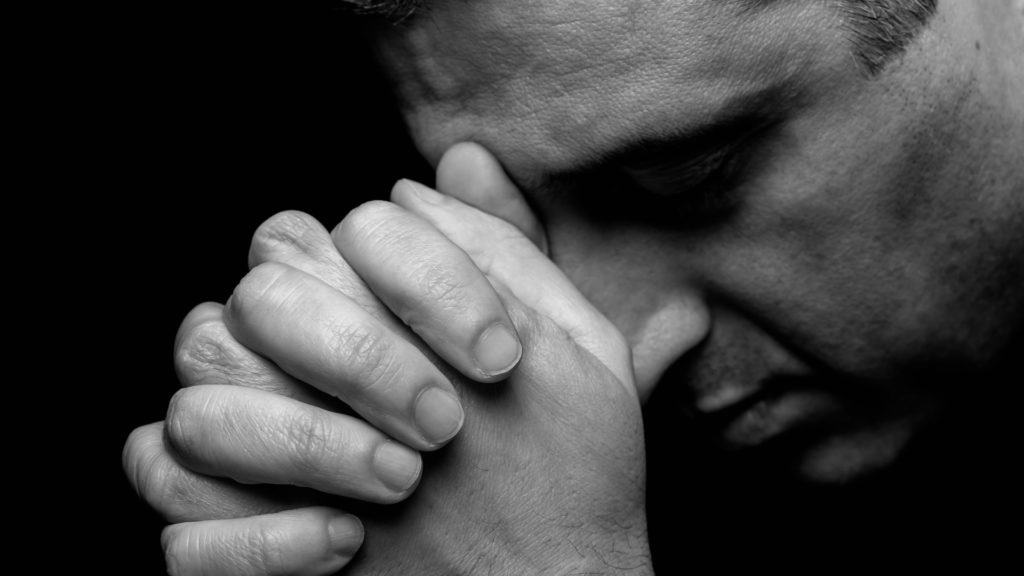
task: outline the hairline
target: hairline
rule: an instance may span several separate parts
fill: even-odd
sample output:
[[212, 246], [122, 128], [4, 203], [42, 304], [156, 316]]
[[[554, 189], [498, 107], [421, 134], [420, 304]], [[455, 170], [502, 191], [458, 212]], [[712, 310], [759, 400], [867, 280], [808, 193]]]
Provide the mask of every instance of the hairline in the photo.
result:
[[[927, 25], [936, 11], [938, 0], [830, 0], [842, 14], [844, 26], [849, 37], [856, 59], [869, 75], [877, 75], [891, 62], [900, 56]], [[394, 24], [402, 23], [412, 17], [423, 8], [424, 0], [345, 0], [346, 5], [358, 14], [381, 17]], [[735, 0], [746, 8], [759, 8], [779, 0]]]

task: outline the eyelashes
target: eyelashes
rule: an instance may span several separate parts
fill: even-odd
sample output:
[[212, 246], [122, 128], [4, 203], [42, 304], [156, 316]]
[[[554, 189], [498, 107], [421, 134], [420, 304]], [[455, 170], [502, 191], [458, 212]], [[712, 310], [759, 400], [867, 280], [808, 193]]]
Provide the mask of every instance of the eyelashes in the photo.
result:
[[644, 167], [636, 166], [623, 168], [624, 174], [639, 187], [655, 195], [669, 197], [677, 196], [683, 190], [700, 185], [719, 172], [731, 155], [732, 147], [724, 147], [690, 160], [662, 163], [657, 165]]
[[669, 228], [706, 226], [717, 223], [739, 207], [751, 182], [766, 158], [764, 154], [778, 131], [779, 120], [763, 119], [734, 125], [711, 133], [712, 137], [702, 137], [699, 144], [690, 139], [677, 142], [658, 142], [635, 145], [625, 153], [608, 158], [591, 168], [565, 174], [546, 182], [544, 196], [554, 203], [569, 205], [595, 219], [611, 221], [642, 221], [648, 224], [656, 222]]
[[738, 180], [743, 152], [743, 140], [719, 148], [692, 159], [646, 167], [625, 167], [622, 172], [630, 184], [659, 201], [671, 204], [674, 212], [686, 220], [720, 214], [733, 205], [736, 198], [734, 187]]
[[732, 132], [732, 137], [719, 139], [696, 155], [684, 153], [648, 158], [646, 162], [620, 165], [619, 171], [627, 186], [671, 210], [677, 220], [683, 220], [692, 225], [715, 222], [737, 208], [743, 198], [745, 186], [764, 163], [768, 149], [777, 138], [782, 122], [777, 118], [754, 124], [745, 130]]

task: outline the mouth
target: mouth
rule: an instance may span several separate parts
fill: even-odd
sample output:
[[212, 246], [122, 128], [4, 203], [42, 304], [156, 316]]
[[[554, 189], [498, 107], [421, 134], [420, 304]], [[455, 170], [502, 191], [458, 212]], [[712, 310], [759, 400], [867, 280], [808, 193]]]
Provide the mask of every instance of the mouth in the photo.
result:
[[826, 387], [806, 378], [793, 379], [773, 379], [751, 393], [720, 391], [711, 396], [698, 399], [695, 405], [695, 422], [724, 448], [733, 451], [747, 450], [769, 444], [777, 444], [785, 440], [788, 445], [798, 438], [806, 440], [816, 436], [820, 437], [841, 419], [842, 411], [839, 399]]
[[701, 459], [702, 478], [723, 486], [737, 480], [746, 490], [748, 481], [760, 486], [822, 486], [847, 485], [889, 469], [909, 443], [911, 436], [931, 416], [923, 407], [912, 411], [888, 396], [881, 398], [874, 388], [867, 390], [836, 376], [818, 373], [770, 375], [744, 382], [719, 381], [718, 385], [697, 387], [682, 374], [677, 385], [661, 387], [645, 408], [648, 444], [654, 460], [665, 455], [676, 456], [680, 450], [688, 450]]

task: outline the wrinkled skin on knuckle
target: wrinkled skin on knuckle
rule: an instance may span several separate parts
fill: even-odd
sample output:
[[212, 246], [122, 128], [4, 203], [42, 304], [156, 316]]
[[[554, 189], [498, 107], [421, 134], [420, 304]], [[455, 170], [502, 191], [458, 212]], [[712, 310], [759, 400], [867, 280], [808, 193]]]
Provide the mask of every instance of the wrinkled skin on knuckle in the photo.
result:
[[191, 394], [191, 389], [181, 389], [174, 394], [169, 402], [165, 422], [164, 434], [170, 446], [179, 454], [184, 455], [188, 449], [188, 438], [193, 424], [189, 420], [187, 395]]
[[303, 212], [291, 210], [278, 213], [263, 222], [254, 233], [250, 244], [249, 261], [250, 265], [267, 260], [282, 250], [295, 251], [311, 254], [324, 232], [319, 222], [312, 216]]
[[169, 576], [186, 576], [184, 559], [180, 557], [180, 546], [179, 542], [181, 528], [177, 526], [172, 525], [164, 528], [161, 534], [161, 545], [164, 555], [167, 572]]
[[301, 289], [301, 283], [297, 282], [289, 267], [275, 262], [265, 262], [253, 268], [240, 282], [236, 287], [229, 302], [228, 311], [232, 317], [243, 322], [251, 319], [252, 315], [265, 310], [274, 310], [288, 306], [296, 290]]
[[246, 527], [240, 534], [225, 534], [214, 531], [190, 529], [187, 525], [171, 525], [165, 528], [161, 536], [161, 540], [168, 572], [171, 576], [218, 576], [225, 573], [236, 574], [286, 574], [282, 547], [287, 544], [287, 534], [281, 533], [264, 523], [257, 523]]
[[208, 493], [205, 486], [201, 484], [198, 477], [191, 474], [168, 458], [160, 458], [157, 463], [158, 476], [156, 480], [158, 487], [149, 503], [169, 521], [174, 522], [191, 520], [196, 511], [212, 512], [220, 507], [218, 502], [210, 500], [215, 499], [216, 495]]
[[153, 483], [157, 475], [154, 470], [158, 464], [158, 453], [152, 448], [153, 440], [152, 425], [137, 428], [129, 436], [125, 444], [122, 455], [123, 470], [139, 496], [152, 505], [150, 495], [154, 492]]
[[240, 344], [236, 343], [225, 325], [218, 321], [208, 321], [194, 327], [186, 334], [181, 337], [175, 355], [175, 367], [180, 383], [185, 386], [229, 384], [259, 389], [290, 397], [295, 396], [295, 391], [289, 378], [274, 366], [264, 362], [254, 354], [246, 354]]
[[329, 422], [321, 415], [312, 410], [300, 410], [287, 416], [281, 428], [282, 440], [287, 449], [291, 465], [302, 474], [319, 477], [330, 471], [324, 470], [325, 464], [337, 460], [335, 449], [337, 439]]
[[258, 567], [259, 572], [272, 575], [286, 574], [285, 549], [289, 540], [289, 535], [282, 530], [270, 524], [261, 522], [247, 530], [244, 548], [239, 555], [247, 559], [242, 561], [243, 565], [250, 565]]
[[233, 426], [232, 413], [221, 408], [219, 395], [210, 391], [210, 387], [202, 387], [184, 388], [176, 392], [170, 401], [165, 423], [165, 437], [169, 445], [179, 457], [186, 461], [195, 463], [203, 458], [208, 446], [208, 438], [204, 435], [214, 428], [225, 429]]
[[323, 361], [342, 365], [353, 381], [346, 383], [355, 386], [359, 393], [365, 393], [382, 386], [388, 386], [398, 374], [398, 363], [396, 352], [387, 332], [379, 326], [361, 322], [335, 324], [329, 328], [324, 349], [328, 357]]
[[402, 210], [390, 202], [375, 200], [366, 203], [352, 210], [339, 225], [338, 229], [343, 251], [347, 249], [357, 249], [380, 253], [387, 253], [394, 248], [404, 246], [408, 241], [409, 232], [396, 222], [396, 217]]
[[191, 384], [217, 383], [216, 375], [224, 373], [243, 376], [245, 372], [244, 361], [235, 352], [234, 348], [227, 343], [230, 336], [223, 324], [215, 321], [206, 321], [194, 327], [180, 339], [175, 355], [175, 369], [181, 383]]
[[171, 522], [184, 516], [184, 512], [189, 506], [201, 502], [194, 486], [185, 473], [171, 462], [153, 442], [150, 437], [139, 443], [132, 457], [131, 468], [131, 477], [138, 493], [144, 501]]
[[464, 314], [468, 312], [467, 293], [472, 287], [472, 281], [468, 279], [459, 277], [455, 270], [451, 267], [439, 262], [431, 262], [424, 265], [417, 275], [422, 278], [421, 288], [425, 296], [432, 302], [436, 303], [442, 311], [459, 314]]

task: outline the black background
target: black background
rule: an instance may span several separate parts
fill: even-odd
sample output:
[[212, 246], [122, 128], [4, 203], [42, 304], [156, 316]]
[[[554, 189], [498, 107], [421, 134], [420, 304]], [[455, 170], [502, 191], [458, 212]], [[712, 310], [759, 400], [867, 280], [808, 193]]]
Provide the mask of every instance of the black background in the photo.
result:
[[90, 9], [74, 27], [76, 41], [62, 48], [61, 61], [75, 63], [61, 105], [73, 108], [64, 173], [71, 195], [66, 205], [73, 271], [70, 289], [83, 316], [77, 324], [86, 354], [75, 364], [81, 379], [90, 381], [88, 431], [101, 430], [100, 448], [87, 455], [70, 454], [92, 480], [85, 524], [102, 522], [103, 530], [76, 530], [87, 544], [74, 562], [103, 559], [101, 573], [164, 574], [159, 538], [163, 522], [138, 500], [121, 472], [121, 446], [132, 428], [161, 419], [177, 386], [172, 364], [172, 345], [177, 326], [194, 304], [225, 300], [244, 273], [250, 236], [261, 222], [278, 211], [295, 208], [314, 215], [329, 228], [360, 202], [386, 196], [395, 180], [406, 176], [432, 183], [432, 174], [410, 143], [383, 82], [369, 66], [369, 59], [348, 17], [329, 2], [179, 2], [160, 5], [123, 5], [109, 12]]
[[[244, 273], [250, 235], [263, 220], [284, 208], [308, 211], [330, 228], [358, 203], [386, 195], [395, 179], [407, 176], [430, 183], [433, 176], [408, 141], [384, 84], [372, 68], [350, 20], [328, 1], [262, 3], [190, 2], [160, 5], [124, 5], [85, 13], [56, 60], [69, 70], [61, 92], [46, 100], [55, 117], [68, 118], [57, 146], [68, 152], [46, 171], [62, 176], [59, 211], [70, 218], [56, 232], [62, 247], [54, 262], [63, 299], [75, 312], [69, 338], [82, 343], [83, 356], [56, 368], [74, 388], [73, 411], [81, 393], [88, 448], [73, 439], [62, 446], [75, 475], [89, 478], [87, 494], [69, 488], [66, 470], [58, 474], [60, 489], [49, 498], [66, 509], [81, 510], [74, 528], [83, 547], [71, 559], [76, 565], [101, 567], [101, 573], [163, 574], [159, 537], [163, 522], [136, 498], [120, 469], [121, 447], [132, 428], [163, 418], [167, 401], [177, 387], [170, 354], [176, 327], [195, 303], [224, 300]], [[993, 528], [1016, 510], [1001, 462], [1010, 459], [997, 448], [935, 468], [936, 454], [926, 454], [928, 473], [912, 470], [891, 488], [868, 487], [845, 494], [758, 482], [687, 442], [677, 414], [657, 412], [674, 404], [670, 398], [658, 398], [649, 414], [651, 529], [659, 574], [678, 574], [679, 566], [758, 567], [816, 566], [825, 569], [852, 565], [890, 566], [895, 562], [943, 562], [949, 557], [985, 561], [1009, 553], [1008, 532]], [[1012, 432], [1003, 427], [991, 432], [1006, 443]], [[961, 444], [955, 453], [972, 452]]]

